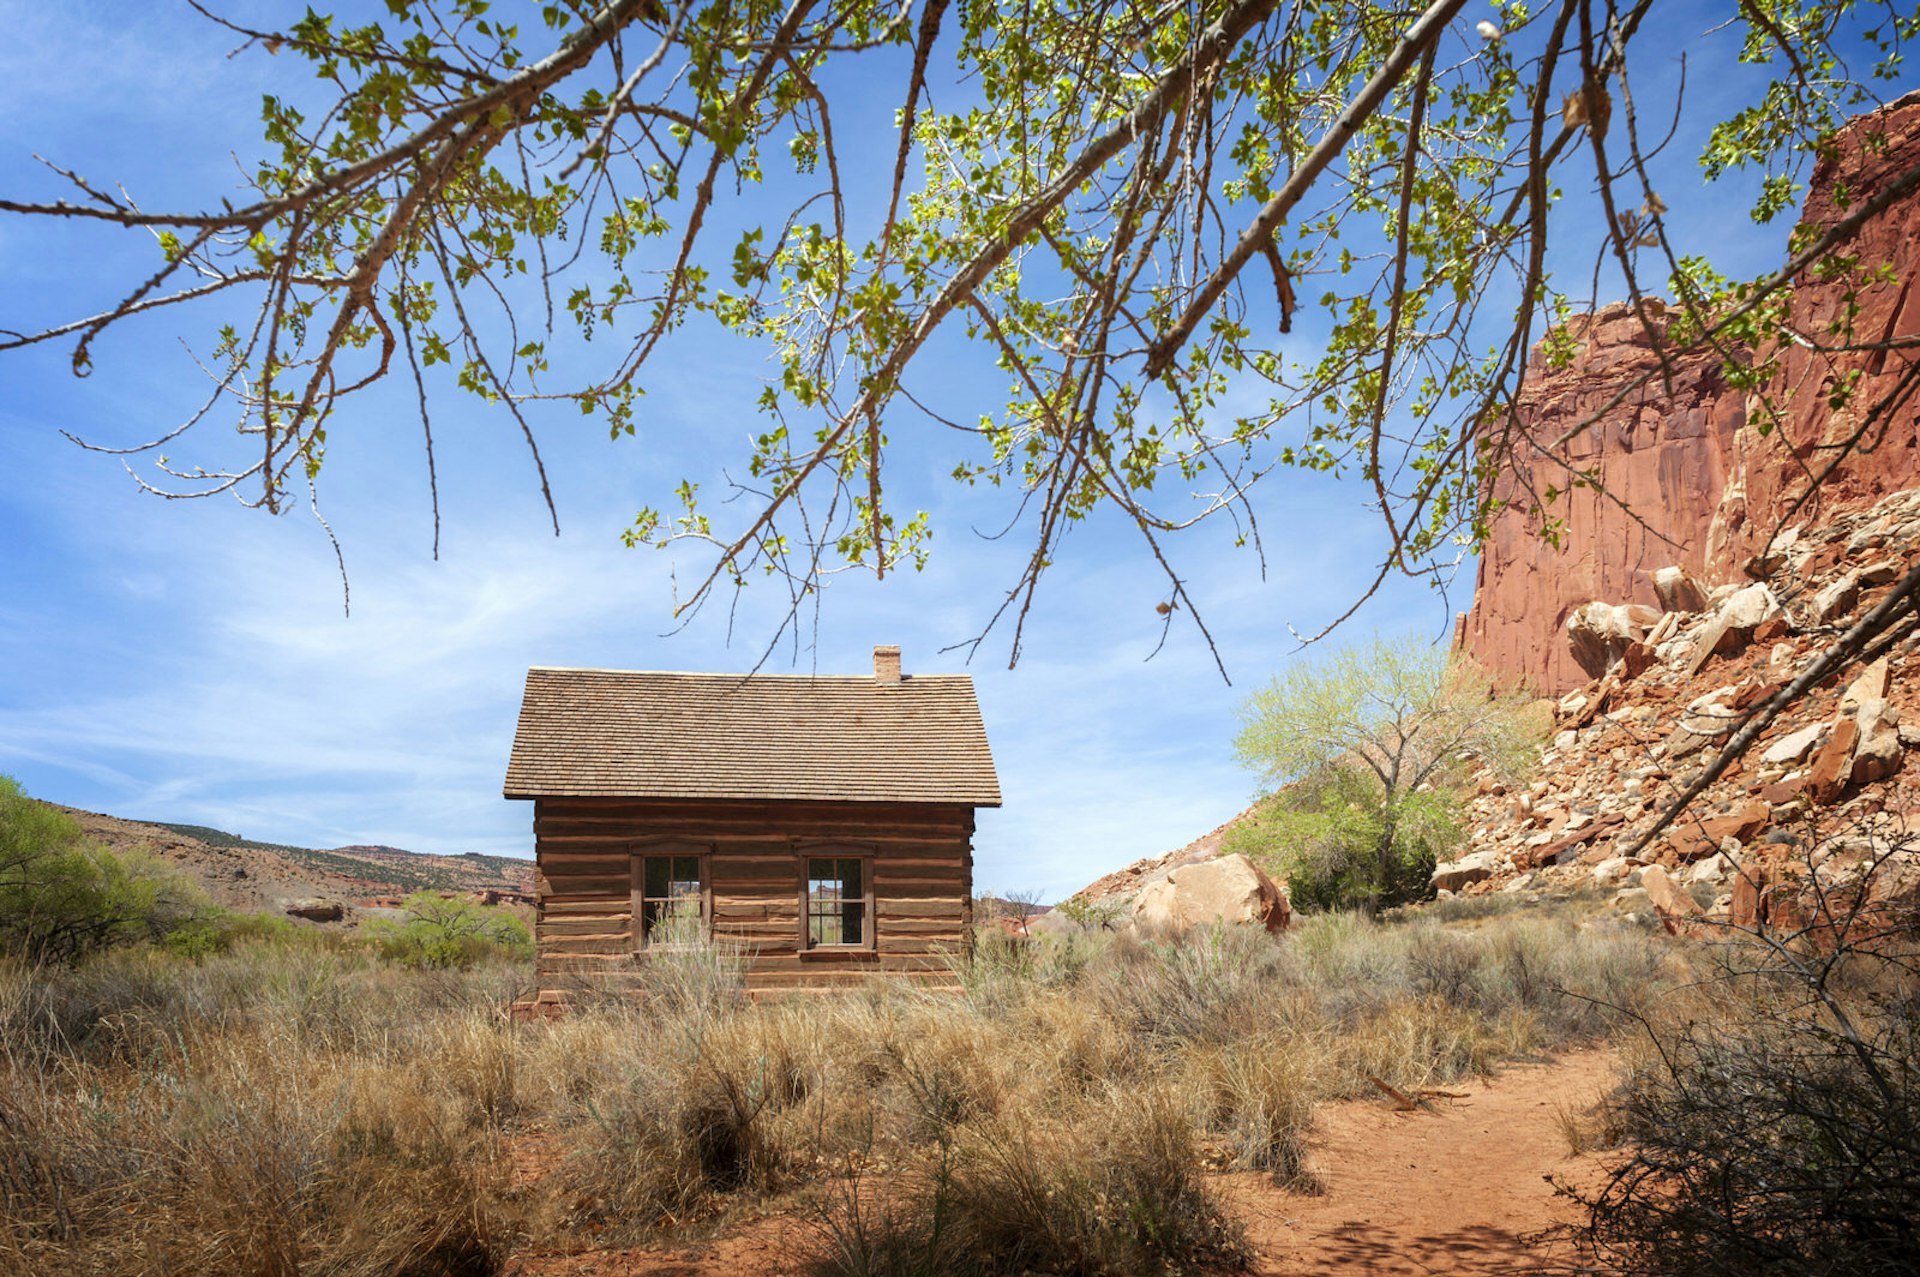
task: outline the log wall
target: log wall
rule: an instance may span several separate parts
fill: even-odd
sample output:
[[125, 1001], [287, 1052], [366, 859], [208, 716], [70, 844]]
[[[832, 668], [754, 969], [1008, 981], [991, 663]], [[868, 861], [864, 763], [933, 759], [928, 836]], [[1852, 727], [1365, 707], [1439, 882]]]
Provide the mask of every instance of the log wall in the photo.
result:
[[[941, 804], [602, 799], [544, 797], [535, 800], [537, 876], [537, 967], [542, 990], [557, 990], [584, 975], [615, 983], [636, 973], [631, 866], [635, 854], [705, 854], [715, 941], [742, 945], [748, 954], [748, 986], [759, 991], [852, 984], [878, 970], [944, 983], [949, 971], [943, 953], [961, 953], [970, 942], [974, 813], [970, 806]], [[805, 856], [871, 854], [874, 948], [805, 950], [802, 939], [802, 864]]]

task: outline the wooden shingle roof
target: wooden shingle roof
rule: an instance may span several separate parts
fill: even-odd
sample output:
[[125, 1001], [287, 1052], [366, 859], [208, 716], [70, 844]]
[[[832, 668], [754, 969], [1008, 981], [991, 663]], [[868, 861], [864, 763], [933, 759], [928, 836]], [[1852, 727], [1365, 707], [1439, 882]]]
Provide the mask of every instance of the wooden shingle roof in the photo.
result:
[[890, 682], [871, 677], [712, 674], [535, 667], [529, 670], [504, 788], [506, 798], [561, 796], [834, 800], [956, 803], [999, 807], [999, 787], [972, 681], [965, 675], [916, 675]]

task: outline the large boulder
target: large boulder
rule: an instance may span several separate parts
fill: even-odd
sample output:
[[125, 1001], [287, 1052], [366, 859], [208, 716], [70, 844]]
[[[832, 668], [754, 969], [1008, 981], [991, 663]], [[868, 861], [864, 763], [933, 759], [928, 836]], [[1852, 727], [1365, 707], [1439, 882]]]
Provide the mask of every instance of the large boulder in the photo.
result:
[[1470, 853], [1459, 860], [1437, 864], [1430, 881], [1436, 891], [1456, 892], [1471, 884], [1491, 878], [1498, 865], [1498, 855], [1494, 850], [1486, 849]]
[[1659, 865], [1650, 865], [1643, 870], [1641, 883], [1658, 915], [1671, 931], [1680, 923], [1698, 916], [1701, 912], [1700, 907], [1683, 885]]
[[1822, 723], [1816, 723], [1804, 727], [1776, 740], [1762, 754], [1762, 761], [1767, 764], [1782, 765], [1796, 764], [1813, 750], [1828, 728]]
[[1732, 593], [1720, 604], [1716, 619], [1724, 621], [1729, 629], [1751, 632], [1766, 621], [1781, 614], [1781, 608], [1773, 593], [1763, 584], [1755, 583]]
[[1615, 605], [1595, 600], [1574, 609], [1565, 622], [1565, 630], [1574, 659], [1590, 677], [1598, 677], [1623, 660], [1629, 651], [1644, 642], [1649, 629], [1661, 619], [1661, 613], [1652, 608], [1637, 604]]
[[347, 910], [341, 901], [313, 898], [285, 899], [282, 903], [282, 911], [288, 916], [316, 922], [337, 922], [344, 920]]
[[1691, 614], [1703, 611], [1707, 605], [1707, 593], [1682, 566], [1672, 565], [1655, 570], [1651, 575], [1653, 587], [1662, 607], [1667, 611]]
[[1219, 923], [1235, 925], [1258, 925], [1273, 933], [1285, 929], [1290, 920], [1290, 903], [1284, 890], [1242, 854], [1236, 854], [1181, 867], [1142, 888], [1134, 903], [1130, 921], [1137, 929], [1157, 935], [1176, 935], [1196, 927]]

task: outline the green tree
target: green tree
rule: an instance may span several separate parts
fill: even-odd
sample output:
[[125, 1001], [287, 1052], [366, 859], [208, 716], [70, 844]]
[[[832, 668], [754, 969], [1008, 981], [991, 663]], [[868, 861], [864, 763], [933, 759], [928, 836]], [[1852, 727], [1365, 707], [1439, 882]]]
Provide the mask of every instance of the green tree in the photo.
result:
[[1373, 909], [1425, 896], [1434, 864], [1461, 841], [1459, 786], [1476, 766], [1509, 776], [1523, 768], [1539, 746], [1539, 720], [1525, 691], [1502, 690], [1472, 663], [1415, 638], [1376, 639], [1372, 643], [1294, 664], [1244, 703], [1235, 748], [1238, 759], [1277, 788], [1230, 837], [1228, 847], [1263, 859], [1289, 878], [1289, 890], [1304, 907]]
[[433, 968], [468, 967], [484, 957], [499, 955], [521, 960], [533, 956], [532, 940], [524, 923], [505, 908], [483, 905], [474, 900], [423, 890], [406, 898], [404, 920], [375, 919], [367, 925], [367, 935], [392, 959], [407, 965]]
[[[997, 613], [1018, 629], [1067, 529], [1102, 506], [1116, 507], [1167, 569], [1164, 616], [1200, 619], [1162, 538], [1219, 514], [1257, 543], [1250, 492], [1277, 468], [1351, 473], [1391, 540], [1381, 570], [1420, 574], [1484, 534], [1494, 495], [1485, 478], [1521, 451], [1564, 478], [1533, 495], [1549, 528], [1555, 491], [1604, 481], [1577, 449], [1578, 428], [1553, 443], [1514, 432], [1531, 349], [1601, 284], [1649, 318], [1649, 291], [1669, 291], [1680, 313], [1654, 344], [1715, 348], [1745, 385], [1763, 384], [1747, 352], [1783, 334], [1782, 296], [1802, 267], [1868, 282], [1884, 265], [1846, 256], [1858, 227], [1920, 187], [1920, 166], [1893, 176], [1768, 276], [1741, 282], [1713, 272], [1711, 242], [1680, 244], [1649, 166], [1679, 105], [1645, 82], [1706, 19], [1675, 0], [1285, 4], [1269, 0], [1037, 5], [1009, 0], [388, 0], [378, 22], [310, 10], [283, 30], [220, 21], [248, 53], [279, 56], [285, 86], [263, 100], [261, 140], [234, 139], [245, 187], [165, 210], [64, 163], [44, 196], [0, 199], [0, 215], [145, 230], [156, 257], [102, 313], [54, 320], [0, 314], [1, 348], [70, 339], [75, 372], [90, 371], [98, 335], [135, 317], [184, 306], [209, 313], [193, 347], [216, 391], [151, 438], [152, 486], [199, 495], [230, 492], [273, 512], [310, 496], [332, 431], [355, 428], [354, 395], [390, 376], [414, 382], [431, 462], [431, 400], [466, 391], [536, 446], [542, 410], [586, 415], [629, 435], [649, 370], [689, 329], [730, 332], [763, 344], [774, 368], [760, 401], [767, 420], [734, 473], [745, 495], [715, 519], [692, 481], [637, 515], [632, 543], [696, 542], [706, 560], [681, 611], [764, 570], [806, 600], [827, 572], [921, 563], [928, 515], [893, 508], [881, 478], [888, 437], [916, 425], [973, 434], [952, 472], [983, 495], [999, 488], [1034, 546]], [[1791, 211], [1799, 178], [1845, 115], [1878, 103], [1920, 21], [1911, 9], [1843, 0], [1734, 0], [1718, 37], [1690, 48], [1692, 81], [1713, 80], [1719, 120], [1698, 160], [1705, 175], [1758, 174], [1757, 219]], [[972, 426], [943, 419], [913, 392], [914, 372], [930, 350], [972, 352], [1006, 401]], [[223, 400], [257, 450], [238, 468], [166, 460]], [[891, 75], [898, 150], [877, 163], [838, 144], [834, 121], [867, 112]], [[1853, 447], [1892, 421], [1900, 395], [1855, 408]], [[1852, 332], [1844, 313], [1822, 343], [1861, 355], [1900, 339]]]
[[85, 842], [82, 829], [72, 817], [28, 797], [11, 777], [0, 776], [0, 953], [17, 955], [32, 963], [69, 963], [97, 950], [123, 944], [159, 941], [203, 915], [210, 907], [202, 891], [166, 864], [140, 854], [118, 855]]

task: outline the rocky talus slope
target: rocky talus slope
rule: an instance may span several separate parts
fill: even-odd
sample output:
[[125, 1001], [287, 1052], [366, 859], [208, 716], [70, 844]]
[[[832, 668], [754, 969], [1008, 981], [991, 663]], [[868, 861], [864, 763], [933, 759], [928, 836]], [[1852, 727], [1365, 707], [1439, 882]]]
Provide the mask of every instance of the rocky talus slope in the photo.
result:
[[1910, 911], [1920, 900], [1920, 769], [1910, 757], [1920, 746], [1920, 634], [1912, 630], [1876, 661], [1834, 675], [1789, 706], [1663, 833], [1633, 853], [1672, 799], [1693, 783], [1746, 719], [1801, 675], [1920, 563], [1920, 490], [1912, 488], [1811, 530], [1789, 529], [1776, 539], [1764, 580], [1704, 589], [1677, 568], [1657, 574], [1666, 608], [1591, 603], [1576, 613], [1566, 639], [1606, 671], [1556, 703], [1557, 731], [1533, 781], [1513, 789], [1484, 778], [1471, 805], [1474, 852], [1435, 875], [1442, 890], [1467, 893], [1599, 887], [1614, 890], [1618, 905], [1646, 910], [1677, 926], [1695, 918], [1792, 926], [1859, 904]]

